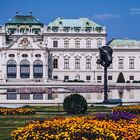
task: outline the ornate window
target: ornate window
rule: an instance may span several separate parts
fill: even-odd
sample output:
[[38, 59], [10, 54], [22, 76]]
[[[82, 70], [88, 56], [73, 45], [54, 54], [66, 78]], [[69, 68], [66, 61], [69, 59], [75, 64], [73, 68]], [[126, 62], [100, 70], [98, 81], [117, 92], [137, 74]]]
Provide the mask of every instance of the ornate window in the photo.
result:
[[15, 57], [15, 55], [13, 54], [9, 54], [9, 57]]
[[39, 57], [37, 58], [41, 57], [41, 54], [35, 54], [35, 57]]
[[80, 41], [81, 40], [77, 39], [75, 41], [75, 48], [80, 48]]
[[124, 63], [124, 60], [123, 59], [119, 59], [118, 62], [118, 67], [119, 69], [123, 69], [124, 65], [123, 67]]
[[88, 39], [86, 41], [86, 46], [87, 48], [91, 48], [91, 41], [92, 40]]
[[17, 70], [16, 65], [16, 61], [14, 60], [9, 60], [7, 63], [7, 78], [16, 78], [16, 74]]
[[102, 40], [99, 38], [97, 41], [97, 48], [103, 47], [102, 46]]
[[64, 60], [64, 69], [69, 69], [69, 60], [70, 59], [66, 58]]
[[53, 43], [53, 47], [58, 47], [58, 41], [54, 40]]
[[64, 41], [64, 47], [67, 48], [69, 47], [69, 41], [70, 40], [66, 39]]
[[80, 58], [82, 57], [78, 56], [75, 56], [75, 69], [80, 69]]
[[30, 76], [30, 65], [28, 60], [22, 60], [20, 64], [20, 77], [23, 78], [29, 78]]
[[86, 61], [86, 69], [91, 69], [91, 59], [87, 58]]
[[129, 67], [130, 69], [134, 69], [134, 59], [129, 59]]
[[41, 60], [36, 60], [35, 62], [34, 60], [33, 69], [34, 78], [42, 78], [43, 76], [43, 64]]
[[80, 60], [81, 59], [77, 58], [75, 60], [75, 69], [80, 69]]
[[26, 54], [22, 54], [22, 57], [28, 57], [28, 55]]
[[58, 68], [58, 59], [54, 58], [56, 59], [53, 59], [53, 68]]

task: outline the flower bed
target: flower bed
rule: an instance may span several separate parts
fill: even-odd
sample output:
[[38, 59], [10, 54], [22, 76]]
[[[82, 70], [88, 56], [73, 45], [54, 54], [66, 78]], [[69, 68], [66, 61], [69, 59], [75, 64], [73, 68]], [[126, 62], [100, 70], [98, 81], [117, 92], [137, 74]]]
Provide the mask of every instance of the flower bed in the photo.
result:
[[123, 106], [121, 106], [113, 108], [112, 112], [119, 112], [120, 111], [127, 112], [135, 114], [140, 114], [140, 106], [125, 106], [127, 107]]
[[131, 139], [136, 140], [140, 139], [140, 124], [139, 120], [140, 118], [134, 118], [129, 120], [121, 119], [117, 121], [109, 120], [99, 120], [92, 116], [83, 116], [85, 117], [81, 117], [61, 118], [57, 118], [49, 119], [42, 121], [33, 121], [29, 123], [24, 127], [21, 127], [11, 132], [11, 135], [14, 140], [47, 140], [87, 140], [98, 139], [102, 140], [106, 139], [111, 140], [117, 140], [122, 139], [129, 140]]
[[125, 120], [130, 120], [137, 117], [137, 116], [131, 113], [127, 112], [120, 111], [118, 112], [101, 113], [97, 113], [95, 116], [96, 119], [99, 120], [109, 120], [118, 121], [122, 119]]
[[33, 109], [23, 108], [0, 108], [0, 115], [24, 115], [35, 114], [35, 111]]

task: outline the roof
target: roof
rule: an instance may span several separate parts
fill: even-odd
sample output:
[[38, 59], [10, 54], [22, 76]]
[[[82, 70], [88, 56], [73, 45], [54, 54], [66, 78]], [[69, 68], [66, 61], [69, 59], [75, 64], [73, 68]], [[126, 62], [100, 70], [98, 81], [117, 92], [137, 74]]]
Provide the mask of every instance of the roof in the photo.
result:
[[112, 39], [114, 40], [110, 41], [109, 46], [140, 46], [140, 41], [136, 40], [128, 39]]
[[39, 24], [37, 25], [43, 25], [41, 22], [31, 15], [16, 15], [13, 19], [6, 23], [7, 24], [37, 24], [35, 25]]
[[93, 28], [99, 27], [103, 27], [93, 21], [87, 18], [72, 19], [57, 18], [56, 20], [48, 24], [50, 25], [47, 26], [54, 27], [52, 26], [57, 27], [81, 27], [79, 28], [86, 27], [95, 27]]

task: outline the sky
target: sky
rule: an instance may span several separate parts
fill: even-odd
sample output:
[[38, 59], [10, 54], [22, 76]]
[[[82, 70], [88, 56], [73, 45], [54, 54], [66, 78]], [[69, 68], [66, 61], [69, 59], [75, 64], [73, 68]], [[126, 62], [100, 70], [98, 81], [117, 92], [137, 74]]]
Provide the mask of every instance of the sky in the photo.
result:
[[122, 39], [124, 38], [140, 40], [140, 0], [1, 0], [0, 9], [0, 25], [2, 25], [7, 22], [15, 16], [17, 9], [19, 12], [19, 14], [24, 15], [28, 15], [31, 10], [33, 12], [33, 16], [40, 20], [42, 22], [47, 25], [50, 22], [54, 20], [59, 17], [70, 18], [74, 18], [86, 17], [103, 26], [106, 26], [107, 32], [107, 39], [108, 41], [112, 39], [113, 38], [117, 38]]

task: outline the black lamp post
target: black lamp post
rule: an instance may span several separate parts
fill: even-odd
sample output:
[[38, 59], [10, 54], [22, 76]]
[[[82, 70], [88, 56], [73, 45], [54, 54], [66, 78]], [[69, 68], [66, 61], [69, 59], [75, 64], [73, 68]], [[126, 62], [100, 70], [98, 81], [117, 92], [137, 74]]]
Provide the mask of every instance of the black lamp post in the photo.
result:
[[108, 89], [108, 87], [107, 80], [108, 82], [107, 77], [107, 67], [109, 67], [112, 62], [112, 55], [113, 51], [111, 47], [107, 46], [102, 46], [104, 47], [99, 48], [100, 52], [100, 59], [97, 60], [97, 63], [102, 65], [104, 68], [104, 103], [109, 103], [108, 100], [108, 93], [107, 95]]

